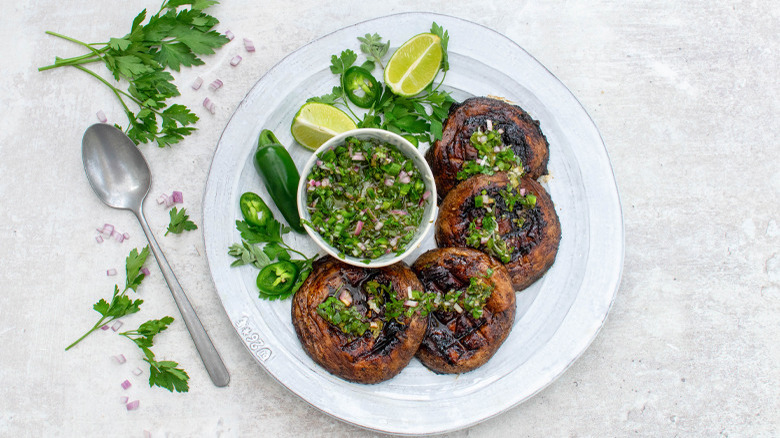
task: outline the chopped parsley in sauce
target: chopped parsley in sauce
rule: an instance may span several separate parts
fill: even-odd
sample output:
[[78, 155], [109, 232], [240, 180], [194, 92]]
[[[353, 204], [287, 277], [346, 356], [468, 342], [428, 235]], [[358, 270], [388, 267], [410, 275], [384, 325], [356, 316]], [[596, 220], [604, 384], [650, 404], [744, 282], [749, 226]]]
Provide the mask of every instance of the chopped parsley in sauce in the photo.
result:
[[366, 300], [365, 305], [361, 305], [362, 311], [355, 305], [353, 295], [348, 290], [340, 290], [329, 296], [317, 306], [317, 314], [336, 327], [343, 333], [355, 337], [361, 337], [368, 331], [374, 339], [378, 337], [384, 326], [392, 321], [403, 324], [418, 311], [424, 317], [433, 310], [432, 299], [432, 294], [410, 289], [406, 290], [405, 299], [396, 298], [397, 294], [391, 285], [372, 280], [366, 282], [362, 287]]
[[523, 188], [511, 187], [511, 183], [504, 189], [500, 190], [499, 194], [504, 208], [496, 208], [496, 200], [488, 195], [486, 190], [482, 191], [480, 195], [475, 196], [473, 201], [475, 208], [481, 208], [485, 210], [484, 216], [469, 223], [466, 238], [466, 246], [481, 250], [499, 259], [504, 263], [509, 263], [511, 259], [511, 250], [499, 233], [499, 221], [512, 220], [514, 228], [521, 228], [525, 223], [525, 214], [536, 207], [536, 196], [527, 192]]
[[402, 253], [413, 238], [422, 219], [426, 199], [430, 196], [419, 172], [412, 161], [393, 146], [374, 139], [360, 140], [354, 137], [348, 137], [344, 144], [319, 154], [316, 164], [307, 178], [307, 206], [311, 219], [307, 224], [320, 234], [325, 241], [338, 250], [341, 256], [348, 255], [368, 262], [385, 254]]
[[488, 120], [485, 132], [480, 128], [471, 135], [470, 141], [478, 153], [478, 159], [465, 162], [462, 168], [457, 174], [457, 180], [463, 180], [477, 174], [492, 175], [497, 172], [507, 172], [513, 186], [518, 185], [518, 181], [524, 172], [521, 160], [516, 155], [512, 148], [502, 142], [503, 129], [493, 129], [492, 122]]

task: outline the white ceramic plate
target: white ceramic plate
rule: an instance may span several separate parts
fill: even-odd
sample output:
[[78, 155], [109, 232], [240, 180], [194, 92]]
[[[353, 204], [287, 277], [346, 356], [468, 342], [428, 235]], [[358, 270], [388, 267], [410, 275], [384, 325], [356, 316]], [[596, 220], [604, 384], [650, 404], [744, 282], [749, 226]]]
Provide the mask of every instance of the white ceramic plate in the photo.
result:
[[[221, 137], [214, 156], [204, 196], [203, 228], [208, 261], [215, 286], [228, 316], [249, 351], [263, 367], [283, 385], [320, 410], [342, 420], [372, 430], [400, 434], [435, 434], [463, 428], [498, 414], [528, 399], [561, 375], [590, 344], [604, 322], [619, 284], [623, 260], [623, 223], [618, 194], [607, 153], [596, 127], [575, 97], [550, 72], [511, 40], [489, 29], [467, 21], [437, 14], [407, 13], [375, 19], [339, 30], [307, 45], [286, 57], [257, 82], [236, 110]], [[231, 268], [227, 248], [241, 239], [233, 223], [241, 217], [237, 202], [242, 192], [252, 190], [271, 201], [253, 167], [252, 158], [260, 130], [269, 127], [287, 146], [300, 168], [311, 153], [293, 142], [288, 130], [293, 116], [308, 97], [327, 93], [337, 82], [329, 70], [330, 55], [347, 48], [359, 51], [356, 37], [375, 32], [392, 42], [391, 51], [411, 36], [429, 30], [433, 20], [449, 31], [450, 70], [444, 84], [458, 101], [473, 95], [498, 95], [516, 102], [538, 120], [550, 143], [550, 180], [546, 185], [555, 204], [562, 226], [562, 240], [555, 264], [541, 280], [517, 295], [518, 309], [513, 331], [494, 357], [482, 368], [460, 375], [435, 375], [415, 360], [395, 378], [377, 385], [352, 384], [330, 374], [311, 361], [299, 344], [290, 318], [290, 300], [275, 302], [258, 300], [255, 283], [256, 270], [251, 267]], [[317, 251], [308, 236], [291, 234], [284, 239], [305, 252]], [[411, 263], [421, 251], [433, 246], [432, 237], [406, 261]]]

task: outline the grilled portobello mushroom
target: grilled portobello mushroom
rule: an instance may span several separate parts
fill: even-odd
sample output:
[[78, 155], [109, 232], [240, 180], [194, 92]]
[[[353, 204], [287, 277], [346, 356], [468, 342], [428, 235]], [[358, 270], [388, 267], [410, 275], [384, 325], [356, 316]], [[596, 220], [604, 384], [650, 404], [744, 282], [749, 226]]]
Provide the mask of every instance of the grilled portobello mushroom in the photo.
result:
[[524, 171], [527, 176], [534, 179], [546, 174], [549, 155], [549, 145], [537, 122], [520, 107], [500, 100], [486, 97], [473, 97], [450, 107], [448, 117], [443, 126], [442, 139], [435, 142], [426, 152], [425, 157], [433, 173], [440, 202], [460, 182], [457, 175], [462, 169], [465, 162], [474, 161], [479, 158], [477, 149], [472, 145], [470, 140], [473, 133], [480, 128], [484, 131], [489, 120], [495, 130], [502, 130], [501, 138], [504, 144], [509, 146], [522, 161]]
[[[417, 274], [428, 293], [435, 294], [440, 302], [438, 309], [430, 313], [426, 334], [416, 356], [427, 367], [437, 373], [462, 373], [476, 369], [488, 361], [495, 353], [511, 331], [516, 310], [515, 293], [508, 271], [500, 262], [482, 252], [468, 248], [443, 248], [430, 250], [420, 256], [412, 266], [412, 270]], [[456, 293], [460, 294], [454, 301], [456, 307], [446, 301]], [[480, 310], [474, 310], [475, 304]]]
[[539, 183], [528, 177], [520, 179], [518, 187], [513, 187], [506, 173], [501, 172], [493, 175], [477, 175], [467, 179], [450, 192], [441, 204], [435, 228], [435, 239], [439, 247], [455, 247], [468, 246], [488, 253], [502, 261], [507, 268], [515, 288], [521, 290], [527, 287], [542, 276], [554, 262], [561, 237], [560, 223], [549, 195]]
[[369, 384], [381, 382], [397, 375], [412, 359], [424, 336], [428, 317], [421, 317], [419, 311], [409, 316], [389, 317], [393, 303], [408, 301], [407, 292], [411, 290], [423, 292], [422, 284], [408, 266], [401, 262], [387, 267], [372, 269], [356, 267], [327, 256], [317, 260], [310, 275], [293, 297], [292, 308], [292, 321], [303, 348], [314, 361], [333, 374], [350, 381]]

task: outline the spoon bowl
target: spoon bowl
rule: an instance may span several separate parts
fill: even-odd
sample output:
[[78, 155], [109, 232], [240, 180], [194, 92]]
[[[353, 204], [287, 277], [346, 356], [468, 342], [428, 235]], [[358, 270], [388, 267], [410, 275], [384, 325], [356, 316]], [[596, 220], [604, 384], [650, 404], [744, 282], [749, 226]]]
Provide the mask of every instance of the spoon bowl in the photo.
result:
[[82, 157], [88, 180], [93, 190], [104, 203], [114, 208], [131, 210], [140, 206], [148, 193], [151, 186], [151, 173], [147, 162], [134, 143], [125, 135], [113, 126], [104, 124], [96, 124], [88, 128], [84, 135], [82, 143]]
[[155, 257], [189, 332], [213, 383], [217, 386], [226, 386], [229, 381], [229, 374], [226, 368], [187, 297], [169, 265], [146, 221], [143, 212], [143, 202], [151, 187], [151, 174], [148, 164], [139, 149], [121, 130], [106, 124], [94, 124], [87, 129], [82, 139], [82, 158], [87, 178], [96, 196], [107, 205], [113, 208], [131, 210], [136, 216], [148, 240], [151, 251]]

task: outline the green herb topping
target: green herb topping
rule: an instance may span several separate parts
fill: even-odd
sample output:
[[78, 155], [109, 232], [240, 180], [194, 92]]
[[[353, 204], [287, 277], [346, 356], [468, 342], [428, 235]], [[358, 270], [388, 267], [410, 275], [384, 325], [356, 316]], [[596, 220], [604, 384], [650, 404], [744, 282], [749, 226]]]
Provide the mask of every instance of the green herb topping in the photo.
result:
[[431, 295], [408, 288], [405, 299], [399, 300], [396, 292], [390, 284], [384, 284], [374, 280], [370, 280], [364, 283], [362, 287], [366, 297], [365, 305], [361, 306], [363, 312], [354, 304], [352, 296], [348, 290], [340, 289], [319, 304], [316, 311], [320, 316], [333, 325], [339, 328], [341, 332], [352, 336], [359, 337], [370, 331], [372, 337], [377, 338], [385, 325], [392, 321], [403, 324], [417, 312], [424, 316], [433, 310]]
[[483, 132], [481, 128], [474, 132], [470, 139], [471, 143], [478, 152], [479, 157], [477, 160], [465, 162], [461, 170], [457, 175], [457, 180], [463, 180], [477, 174], [481, 174], [492, 175], [497, 172], [509, 172], [511, 181], [513, 186], [517, 186], [519, 179], [523, 173], [521, 160], [516, 155], [512, 148], [507, 145], [503, 144], [502, 137], [503, 129], [493, 129], [492, 122], [488, 120], [487, 125], [487, 129]]
[[528, 193], [524, 189], [512, 186], [511, 182], [506, 188], [500, 190], [498, 200], [488, 195], [487, 191], [483, 190], [480, 195], [474, 197], [474, 206], [485, 211], [484, 216], [480, 219], [474, 220], [469, 223], [466, 239], [466, 245], [473, 248], [482, 250], [506, 263], [510, 263], [512, 254], [506, 242], [499, 233], [498, 220], [511, 220], [514, 228], [524, 227], [526, 215], [536, 207], [536, 199], [535, 195]]
[[307, 177], [307, 207], [312, 218], [308, 223], [324, 240], [343, 254], [369, 261], [390, 253], [402, 254], [421, 222], [426, 200], [430, 195], [414, 163], [394, 147], [375, 140], [359, 140], [353, 137], [348, 137], [345, 144], [319, 154], [316, 166]]

